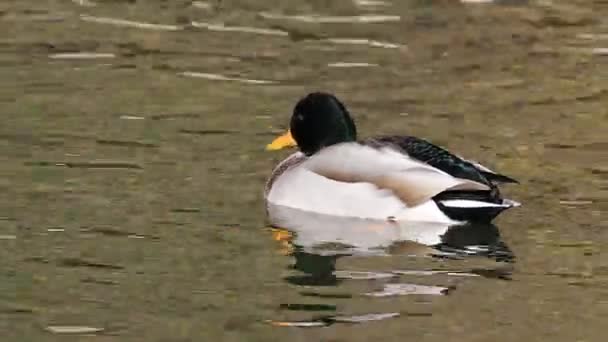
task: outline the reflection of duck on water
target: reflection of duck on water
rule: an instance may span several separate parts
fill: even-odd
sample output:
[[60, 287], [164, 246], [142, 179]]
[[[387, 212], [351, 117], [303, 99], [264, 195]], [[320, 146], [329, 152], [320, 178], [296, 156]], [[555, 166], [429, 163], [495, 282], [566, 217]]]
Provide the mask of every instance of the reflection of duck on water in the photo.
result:
[[[274, 239], [283, 243], [283, 252], [295, 258], [293, 268], [303, 273], [286, 277], [287, 281], [297, 285], [334, 286], [341, 282], [336, 275], [336, 263], [339, 258], [347, 256], [373, 256], [404, 255], [422, 257], [459, 258], [463, 256], [484, 256], [500, 261], [512, 261], [514, 257], [510, 250], [501, 240], [497, 227], [489, 223], [463, 224], [454, 225], [424, 222], [395, 222], [321, 215], [283, 207], [270, 206], [272, 214], [280, 224], [290, 227], [289, 230], [277, 229], [273, 230]], [[485, 268], [479, 272], [492, 271]]]
[[[266, 188], [265, 195], [267, 207], [284, 207], [328, 215], [394, 221], [440, 222], [446, 224], [465, 222], [488, 222], [504, 210], [519, 205], [515, 202], [501, 197], [496, 184], [517, 182], [511, 178], [496, 173], [477, 163], [460, 158], [441, 148], [421, 139], [409, 136], [395, 136], [374, 138], [358, 141], [354, 122], [344, 105], [333, 95], [322, 93], [312, 93], [299, 101], [294, 110], [290, 125], [290, 131], [269, 145], [269, 149], [278, 149], [297, 144], [300, 150], [283, 161], [274, 169]], [[269, 210], [270, 221], [277, 225], [278, 218], [273, 210]]]
[[283, 242], [288, 249], [286, 254], [303, 253], [327, 257], [354, 255], [361, 256], [383, 256], [396, 254], [418, 256], [455, 257], [465, 255], [483, 255], [509, 261], [513, 255], [501, 240], [498, 228], [490, 223], [447, 224], [443, 223], [390, 221], [343, 217], [319, 214], [278, 206], [269, 206], [269, 212], [275, 219], [276, 226], [289, 227], [289, 230], [277, 229], [274, 233], [275, 239]]
[[[513, 255], [500, 240], [498, 229], [493, 224], [464, 224], [454, 225], [410, 222], [406, 223], [330, 216], [300, 211], [289, 208], [271, 207], [272, 215], [289, 226], [291, 230], [273, 229], [273, 237], [284, 245], [284, 253], [296, 259], [292, 267], [298, 271], [283, 278], [290, 284], [300, 286], [299, 296], [291, 298], [289, 302], [280, 305], [280, 309], [303, 314], [289, 315], [291, 319], [268, 320], [272, 325], [286, 327], [322, 327], [337, 323], [361, 323], [394, 318], [400, 316], [429, 316], [433, 314], [426, 311], [405, 311], [397, 306], [392, 306], [393, 311], [375, 308], [366, 300], [365, 311], [338, 310], [337, 300], [357, 301], [359, 297], [374, 298], [410, 295], [439, 296], [451, 293], [457, 286], [455, 282], [449, 281], [444, 277], [483, 277], [509, 279], [511, 268], [500, 262], [482, 266], [468, 262], [455, 270], [448, 268], [432, 268], [420, 269], [416, 267], [407, 269], [378, 267], [378, 271], [350, 271], [337, 269], [337, 262], [340, 257], [403, 254], [414, 256], [425, 256], [458, 257], [462, 255], [477, 255], [490, 256], [497, 260], [510, 261]], [[362, 281], [364, 285], [352, 287], [339, 287], [344, 281]], [[420, 283], [409, 279], [430, 276], [435, 277]], [[328, 285], [332, 290], [321, 290]]]
[[[509, 279], [511, 268], [505, 264], [482, 258], [481, 263], [469, 259], [455, 268], [442, 260], [440, 267], [430, 266], [428, 258], [421, 258], [422, 265], [418, 266], [418, 258], [362, 258], [375, 261], [367, 264], [363, 270], [357, 267], [353, 270], [344, 269], [345, 264], [337, 264], [340, 258], [352, 256], [376, 256], [399, 255], [450, 258], [475, 255], [488, 256], [500, 261], [512, 261], [512, 254], [501, 241], [497, 227], [489, 223], [469, 223], [452, 225], [444, 223], [377, 220], [319, 214], [281, 206], [269, 205], [268, 210], [275, 224], [289, 229], [273, 229], [273, 237], [283, 245], [282, 253], [294, 258], [292, 267], [295, 271], [284, 277], [285, 281], [300, 288], [299, 295], [280, 305], [281, 309], [291, 313], [268, 322], [276, 326], [320, 327], [342, 322], [350, 324], [394, 318], [400, 316], [431, 316], [429, 312], [416, 310], [409, 312], [395, 306], [390, 309], [369, 307], [368, 301], [363, 311], [340, 308], [335, 301], [347, 299], [356, 303], [361, 297], [372, 298], [413, 295], [432, 296], [441, 296], [452, 292], [460, 281], [453, 282], [454, 278], [466, 279], [470, 276]], [[390, 259], [404, 260], [404, 267], [385, 265], [381, 261]], [[421, 283], [411, 277], [433, 277]]]

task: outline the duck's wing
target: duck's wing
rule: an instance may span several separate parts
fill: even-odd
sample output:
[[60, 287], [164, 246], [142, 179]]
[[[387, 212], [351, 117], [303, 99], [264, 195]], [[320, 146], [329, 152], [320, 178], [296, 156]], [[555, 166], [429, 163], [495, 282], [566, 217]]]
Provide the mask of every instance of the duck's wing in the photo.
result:
[[496, 172], [477, 162], [472, 160], [468, 160], [461, 158], [463, 160], [470, 163], [484, 176], [489, 180], [494, 183], [519, 183], [519, 181], [505, 175]]
[[476, 162], [467, 160], [451, 153], [445, 149], [419, 138], [410, 136], [386, 136], [367, 139], [362, 143], [378, 148], [384, 146], [394, 146], [410, 157], [443, 171], [457, 178], [466, 179], [470, 180], [491, 186], [495, 183], [517, 183], [517, 181], [507, 176], [499, 174]]
[[479, 177], [480, 182], [470, 177], [459, 177], [451, 174], [437, 167], [413, 157], [388, 145], [376, 146], [354, 142], [333, 145], [322, 150], [305, 161], [299, 166], [305, 169], [334, 181], [345, 183], [365, 183], [373, 185], [382, 190], [389, 190], [408, 207], [419, 205], [431, 199], [440, 193], [453, 190], [472, 191], [488, 191], [492, 189], [484, 179]]

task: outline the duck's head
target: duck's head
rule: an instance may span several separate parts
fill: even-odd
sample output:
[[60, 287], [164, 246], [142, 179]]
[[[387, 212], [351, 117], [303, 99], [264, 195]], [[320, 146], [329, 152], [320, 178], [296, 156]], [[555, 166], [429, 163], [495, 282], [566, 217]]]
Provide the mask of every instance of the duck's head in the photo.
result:
[[290, 123], [290, 129], [266, 147], [270, 150], [276, 150], [297, 145], [302, 152], [307, 155], [311, 155], [317, 152], [323, 148], [334, 144], [356, 140], [356, 127], [352, 118], [343, 104], [334, 96], [328, 93], [316, 92], [309, 94], [298, 102], [294, 108]]

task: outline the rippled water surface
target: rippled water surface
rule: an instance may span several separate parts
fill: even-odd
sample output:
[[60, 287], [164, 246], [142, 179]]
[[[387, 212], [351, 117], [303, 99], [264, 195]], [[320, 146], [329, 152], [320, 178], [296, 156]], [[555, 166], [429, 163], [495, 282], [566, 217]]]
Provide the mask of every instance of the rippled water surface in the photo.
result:
[[[608, 315], [608, 157], [608, 2], [601, 0], [543, 0], [466, 3], [458, 1], [286, 1], [238, 0], [230, 1], [24, 0], [0, 2], [0, 194], [0, 331], [3, 341], [52, 341], [86, 337], [101, 341], [407, 341], [604, 341]], [[351, 108], [362, 136], [397, 133], [421, 136], [521, 180], [521, 185], [505, 187], [505, 194], [525, 204], [501, 215], [494, 225], [449, 227], [341, 222], [325, 217], [308, 218], [286, 229], [268, 228], [262, 197], [264, 182], [273, 166], [290, 152], [266, 153], [263, 146], [285, 128], [294, 102], [306, 93], [318, 89], [334, 92]]]

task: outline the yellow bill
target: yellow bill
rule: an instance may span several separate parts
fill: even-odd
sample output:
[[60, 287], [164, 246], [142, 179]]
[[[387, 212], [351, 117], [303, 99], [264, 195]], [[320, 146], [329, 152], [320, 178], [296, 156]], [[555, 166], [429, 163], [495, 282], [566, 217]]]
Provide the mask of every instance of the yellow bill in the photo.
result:
[[271, 143], [266, 146], [266, 150], [279, 150], [284, 148], [297, 146], [297, 144], [293, 138], [289, 129], [287, 132], [280, 136], [274, 139]]

